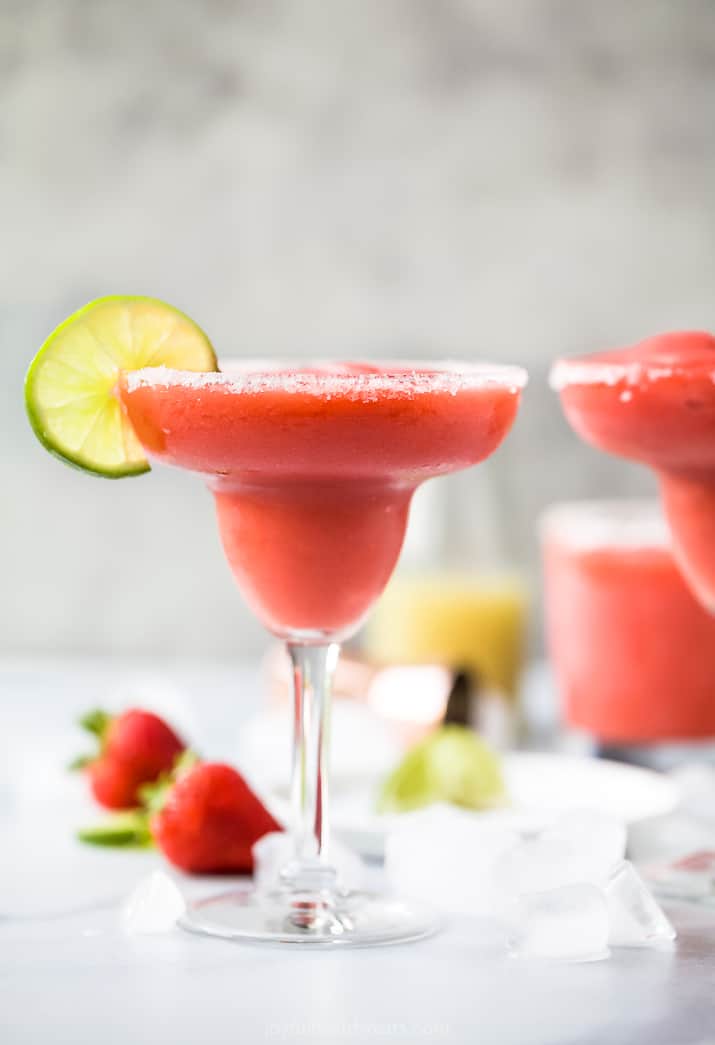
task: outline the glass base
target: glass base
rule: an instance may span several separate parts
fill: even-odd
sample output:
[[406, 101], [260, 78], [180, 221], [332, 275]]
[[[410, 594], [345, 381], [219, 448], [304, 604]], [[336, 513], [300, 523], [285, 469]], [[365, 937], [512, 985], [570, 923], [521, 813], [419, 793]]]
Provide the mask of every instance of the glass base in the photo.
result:
[[294, 898], [288, 904], [284, 893], [265, 893], [246, 887], [193, 903], [179, 921], [180, 926], [189, 931], [227, 939], [258, 943], [284, 943], [318, 947], [372, 946], [416, 941], [434, 934], [441, 926], [441, 919], [428, 905], [384, 895], [365, 892], [353, 892], [341, 895], [337, 901], [317, 901], [313, 898]]

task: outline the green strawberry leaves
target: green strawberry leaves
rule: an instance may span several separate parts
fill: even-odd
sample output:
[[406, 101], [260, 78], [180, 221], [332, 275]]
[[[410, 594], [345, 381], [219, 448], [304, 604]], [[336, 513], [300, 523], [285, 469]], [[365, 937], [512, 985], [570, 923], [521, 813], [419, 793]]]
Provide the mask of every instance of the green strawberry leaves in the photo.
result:
[[143, 808], [150, 814], [159, 813], [164, 806], [171, 790], [176, 782], [200, 762], [199, 755], [190, 749], [185, 749], [176, 759], [170, 772], [161, 774], [156, 781], [143, 785], [140, 789], [140, 796]]
[[113, 718], [110, 714], [99, 708], [94, 708], [80, 717], [78, 724], [84, 731], [96, 738], [99, 743], [99, 750], [95, 755], [86, 754], [78, 756], [67, 766], [70, 771], [83, 771], [96, 760], [103, 747], [106, 735]]
[[97, 825], [81, 829], [77, 832], [77, 836], [80, 841], [97, 846], [135, 848], [147, 848], [153, 845], [148, 816], [144, 810], [134, 810], [130, 812], [118, 814]]
[[113, 717], [102, 709], [95, 708], [83, 715], [79, 720], [79, 725], [86, 731], [95, 736], [102, 742]]
[[140, 790], [141, 806], [137, 809], [117, 814], [96, 825], [80, 829], [77, 833], [78, 839], [85, 843], [104, 847], [144, 848], [154, 846], [150, 828], [150, 817], [162, 809], [171, 790], [177, 780], [201, 761], [196, 753], [187, 749], [177, 757], [170, 772], [161, 774], [156, 781], [142, 786]]

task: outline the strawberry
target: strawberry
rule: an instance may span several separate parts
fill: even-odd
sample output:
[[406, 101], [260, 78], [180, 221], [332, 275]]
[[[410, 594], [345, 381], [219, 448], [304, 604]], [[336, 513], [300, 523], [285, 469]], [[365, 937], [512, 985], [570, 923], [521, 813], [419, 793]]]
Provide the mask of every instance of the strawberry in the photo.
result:
[[216, 763], [198, 763], [177, 774], [175, 780], [168, 783], [162, 796], [159, 789], [148, 805], [154, 810], [150, 821], [151, 831], [155, 841], [168, 860], [182, 870], [195, 873], [249, 873], [253, 870], [252, 845], [266, 833], [283, 830], [237, 771], [228, 765]]
[[73, 766], [87, 770], [93, 795], [101, 805], [111, 809], [127, 809], [137, 806], [140, 801], [139, 790], [141, 786], [157, 779], [161, 774], [170, 770], [185, 747], [184, 743], [158, 715], [138, 709], [130, 709], [113, 718], [99, 709], [82, 717], [81, 725], [100, 740], [100, 750], [97, 756], [77, 760]]

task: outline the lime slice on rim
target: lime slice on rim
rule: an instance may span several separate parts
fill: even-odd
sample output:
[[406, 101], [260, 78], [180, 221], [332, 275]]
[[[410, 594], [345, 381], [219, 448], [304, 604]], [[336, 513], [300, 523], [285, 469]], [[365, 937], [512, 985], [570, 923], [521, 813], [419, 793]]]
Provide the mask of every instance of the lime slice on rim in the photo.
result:
[[103, 477], [116, 478], [148, 472], [150, 464], [115, 392], [120, 371], [156, 366], [195, 371], [217, 371], [217, 360], [209, 339], [197, 325], [179, 310], [153, 298], [133, 296], [110, 296], [93, 301], [61, 323], [47, 339], [31, 363], [25, 382], [26, 411], [37, 437], [49, 451], [71, 465]]

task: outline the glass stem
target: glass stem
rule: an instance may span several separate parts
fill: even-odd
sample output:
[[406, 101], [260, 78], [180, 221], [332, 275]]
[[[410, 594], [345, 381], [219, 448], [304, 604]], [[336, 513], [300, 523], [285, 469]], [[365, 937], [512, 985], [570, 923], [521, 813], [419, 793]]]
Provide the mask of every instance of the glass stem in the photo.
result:
[[328, 843], [329, 829], [327, 808], [328, 804], [328, 739], [331, 685], [339, 653], [339, 644], [313, 645], [294, 644], [289, 642], [288, 649], [292, 664], [294, 685], [294, 731], [291, 797], [293, 814], [294, 859], [299, 866], [322, 859]]

